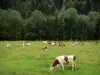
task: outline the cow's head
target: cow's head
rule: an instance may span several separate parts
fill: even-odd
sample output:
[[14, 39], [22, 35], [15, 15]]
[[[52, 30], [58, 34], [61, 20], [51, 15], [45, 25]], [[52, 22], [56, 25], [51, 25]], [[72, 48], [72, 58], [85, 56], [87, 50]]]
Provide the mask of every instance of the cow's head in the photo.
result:
[[50, 69], [51, 70], [55, 69], [55, 66], [56, 68], [59, 64], [59, 60], [58, 62], [57, 58], [51, 66]]
[[57, 66], [52, 66], [51, 64], [50, 70], [53, 70], [60, 67], [60, 64], [55, 65]]
[[54, 68], [52, 65], [51, 63], [50, 70], [53, 70]]

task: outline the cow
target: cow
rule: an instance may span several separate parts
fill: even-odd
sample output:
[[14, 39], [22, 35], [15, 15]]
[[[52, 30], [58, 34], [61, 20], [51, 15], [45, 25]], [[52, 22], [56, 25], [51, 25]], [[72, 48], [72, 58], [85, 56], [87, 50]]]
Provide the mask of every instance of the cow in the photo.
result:
[[22, 46], [24, 47], [24, 42], [22, 42], [21, 45]]
[[56, 45], [56, 42], [48, 42], [49, 45], [54, 46]]
[[12, 44], [7, 44], [6, 46], [7, 48], [12, 46], [10, 45]]
[[48, 44], [51, 45], [52, 43], [53, 42], [49, 42], [48, 40]]
[[76, 70], [76, 66], [75, 62], [76, 56], [74, 55], [64, 55], [60, 56], [56, 57], [56, 58], [50, 68], [50, 70], [56, 69], [58, 66], [62, 68], [64, 71], [64, 66], [65, 62], [67, 64], [72, 64], [72, 72], [75, 68]]
[[51, 42], [51, 46], [55, 46], [56, 44], [56, 42]]
[[31, 44], [28, 42], [27, 41], [26, 46], [29, 46]]
[[47, 51], [47, 46], [43, 46], [42, 50], [43, 48], [43, 51]]
[[42, 41], [43, 44], [47, 44], [47, 41]]
[[78, 41], [75, 41], [74, 45], [73, 43], [73, 47], [76, 47], [78, 45]]
[[59, 42], [59, 46], [64, 47], [65, 47], [65, 43], [62, 41], [63, 42]]

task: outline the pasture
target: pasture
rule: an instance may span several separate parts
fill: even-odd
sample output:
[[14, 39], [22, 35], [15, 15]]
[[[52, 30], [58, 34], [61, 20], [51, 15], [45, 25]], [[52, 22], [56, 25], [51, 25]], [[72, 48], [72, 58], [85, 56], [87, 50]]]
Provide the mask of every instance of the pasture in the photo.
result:
[[[44, 44], [39, 41], [38, 43], [35, 41], [31, 41], [30, 43], [32, 44], [29, 46], [23, 46], [25, 47], [20, 46], [20, 41], [8, 41], [10, 42], [4, 41], [0, 41], [0, 75], [100, 75], [100, 40], [99, 43], [95, 43], [95, 41], [89, 41], [91, 42], [83, 41], [84, 45], [80, 44], [76, 47], [72, 47], [72, 43], [73, 45], [74, 41], [69, 41], [68, 43], [64, 43], [67, 45], [65, 47], [53, 46], [46, 45], [48, 47], [48, 51], [43, 51], [42, 48], [44, 45]], [[65, 69], [64, 71], [62, 70], [57, 69], [57, 70], [50, 71], [50, 66], [53, 62], [56, 57], [60, 55], [70, 55], [72, 54], [76, 55], [76, 65], [77, 69], [72, 72], [71, 67], [71, 65], [65, 65]], [[7, 48], [6, 45], [8, 43], [12, 44], [11, 45], [11, 47]]]

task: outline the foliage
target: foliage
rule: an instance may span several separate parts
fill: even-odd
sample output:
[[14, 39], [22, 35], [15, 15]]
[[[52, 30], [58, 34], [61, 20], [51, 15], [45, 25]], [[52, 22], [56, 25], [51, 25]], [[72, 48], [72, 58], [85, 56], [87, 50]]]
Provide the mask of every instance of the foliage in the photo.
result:
[[23, 19], [20, 14], [20, 13], [14, 10], [8, 9], [10, 10], [1, 10], [0, 15], [0, 26], [1, 24], [0, 28], [1, 32], [0, 30], [0, 37], [3, 38], [9, 39], [12, 40], [17, 40], [21, 39], [21, 35], [20, 35], [22, 31], [21, 31], [23, 28], [24, 24]]
[[7, 0], [1, 0], [0, 5], [0, 40], [34, 40], [38, 39], [41, 40], [93, 40], [98, 40], [100, 39], [99, 34], [100, 28], [99, 24], [100, 14], [100, 6], [99, 8], [100, 3], [99, 0]]
[[31, 39], [41, 39], [41, 36], [42, 38], [45, 34], [46, 20], [45, 16], [43, 15], [41, 11], [36, 10], [34, 11], [33, 12], [32, 16], [28, 18], [28, 30], [27, 37], [29, 37]]

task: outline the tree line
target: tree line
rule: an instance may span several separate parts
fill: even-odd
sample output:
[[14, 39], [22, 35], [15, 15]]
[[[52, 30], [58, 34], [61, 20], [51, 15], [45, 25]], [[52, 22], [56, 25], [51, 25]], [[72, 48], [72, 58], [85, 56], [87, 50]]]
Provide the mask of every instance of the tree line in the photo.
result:
[[61, 0], [1, 0], [0, 5], [0, 40], [37, 40], [99, 40], [100, 38], [100, 12], [99, 14], [100, 9], [98, 6], [100, 5], [99, 0]]

